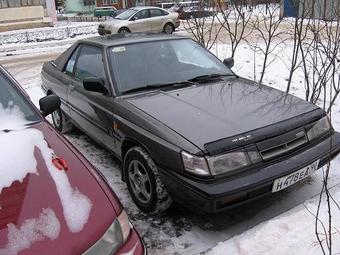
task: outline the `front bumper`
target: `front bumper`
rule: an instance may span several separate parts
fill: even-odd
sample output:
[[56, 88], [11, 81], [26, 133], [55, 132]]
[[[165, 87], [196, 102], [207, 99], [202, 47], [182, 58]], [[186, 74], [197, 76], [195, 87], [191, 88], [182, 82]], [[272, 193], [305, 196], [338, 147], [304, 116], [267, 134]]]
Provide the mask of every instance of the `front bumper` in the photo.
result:
[[325, 140], [316, 145], [289, 158], [269, 164], [267, 164], [258, 169], [251, 171], [249, 175], [230, 176], [222, 179], [217, 179], [213, 181], [198, 181], [178, 174], [173, 172], [165, 171], [160, 171], [160, 175], [170, 195], [174, 200], [195, 210], [213, 213], [221, 212], [246, 203], [272, 193], [272, 188], [275, 180], [282, 177], [290, 174], [314, 162], [319, 158], [319, 169], [323, 166], [330, 160], [339, 155], [340, 141], [340, 134], [336, 132], [331, 137]]
[[98, 34], [101, 35], [105, 35], [105, 26], [99, 25], [98, 28]]

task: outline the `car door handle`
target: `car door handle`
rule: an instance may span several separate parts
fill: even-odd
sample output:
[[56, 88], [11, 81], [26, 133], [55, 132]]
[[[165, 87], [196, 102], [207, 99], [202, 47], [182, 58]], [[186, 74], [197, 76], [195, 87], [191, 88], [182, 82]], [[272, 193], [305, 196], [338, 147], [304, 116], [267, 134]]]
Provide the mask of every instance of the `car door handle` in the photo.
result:
[[69, 89], [70, 91], [74, 91], [74, 89], [75, 89], [73, 85], [69, 85]]

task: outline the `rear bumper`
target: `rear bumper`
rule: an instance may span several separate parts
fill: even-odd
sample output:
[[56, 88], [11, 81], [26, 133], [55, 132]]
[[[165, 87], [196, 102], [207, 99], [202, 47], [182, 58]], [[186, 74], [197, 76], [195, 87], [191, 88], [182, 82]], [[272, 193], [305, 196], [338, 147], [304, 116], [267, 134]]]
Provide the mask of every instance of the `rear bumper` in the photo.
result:
[[180, 20], [176, 20], [175, 23], [175, 28], [178, 28], [179, 27], [181, 23]]
[[173, 172], [165, 171], [160, 171], [161, 177], [170, 195], [177, 201], [193, 209], [211, 213], [218, 213], [246, 203], [272, 193], [272, 188], [275, 180], [282, 177], [290, 174], [314, 162], [319, 159], [319, 169], [323, 166], [330, 160], [339, 155], [340, 141], [340, 134], [336, 132], [331, 138], [325, 140], [311, 148], [289, 158], [269, 164], [263, 166], [250, 172], [248, 175], [244, 173], [238, 176], [230, 176], [226, 178], [207, 182], [191, 179]]

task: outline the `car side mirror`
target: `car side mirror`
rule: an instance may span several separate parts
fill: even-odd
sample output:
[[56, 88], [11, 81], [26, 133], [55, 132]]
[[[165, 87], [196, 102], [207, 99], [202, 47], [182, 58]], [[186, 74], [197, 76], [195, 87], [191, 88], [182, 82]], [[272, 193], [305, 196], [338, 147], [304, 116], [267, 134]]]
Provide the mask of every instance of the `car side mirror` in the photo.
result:
[[83, 82], [84, 89], [89, 91], [96, 92], [104, 94], [108, 94], [108, 90], [106, 89], [104, 85], [104, 81], [102, 78], [98, 77], [87, 77], [89, 78], [85, 78]]
[[231, 69], [234, 65], [234, 61], [233, 57], [231, 57], [224, 59], [223, 62], [227, 67]]
[[59, 108], [60, 108], [61, 103], [60, 99], [57, 95], [53, 94], [49, 95], [48, 95], [40, 99], [39, 102], [40, 111], [44, 117], [45, 117]]

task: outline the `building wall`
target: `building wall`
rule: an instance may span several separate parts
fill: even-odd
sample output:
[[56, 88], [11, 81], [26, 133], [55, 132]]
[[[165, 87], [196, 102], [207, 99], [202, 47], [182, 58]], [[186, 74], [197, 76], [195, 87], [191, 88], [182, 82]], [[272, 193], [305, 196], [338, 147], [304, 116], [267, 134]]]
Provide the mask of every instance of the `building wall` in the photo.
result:
[[112, 6], [113, 6], [118, 9], [127, 8], [128, 8], [132, 6], [132, 4], [128, 4], [129, 1], [131, 2], [131, 0], [82, 0], [66, 0], [64, 1], [66, 12], [67, 13], [84, 13], [84, 14], [88, 13], [92, 13], [95, 7]]
[[28, 20], [42, 20], [44, 17], [44, 10], [43, 6], [29, 6], [25, 7], [16, 7], [0, 9], [0, 22], [16, 22]]
[[91, 1], [81, 0], [67, 0], [64, 2], [65, 4], [66, 13], [89, 13], [93, 12], [95, 5], [96, 7], [95, 3], [86, 5], [86, 3], [88, 3]]
[[340, 0], [281, 0], [280, 18], [287, 17], [296, 17], [298, 14], [298, 17], [311, 18], [323, 20], [332, 21], [339, 20], [340, 16]]
[[[13, 1], [9, 2], [5, 0], [2, 0], [0, 7], [0, 32], [4, 31], [8, 31], [17, 29], [21, 29], [38, 27], [49, 26], [53, 24], [56, 20], [56, 14], [54, 0], [43, 0], [35, 1], [37, 0], [23, 1]], [[10, 4], [15, 3], [15, 6]]]
[[339, 20], [340, 18], [340, 1], [338, 0], [334, 0], [332, 1], [328, 1], [326, 2], [325, 11], [325, 20]]

